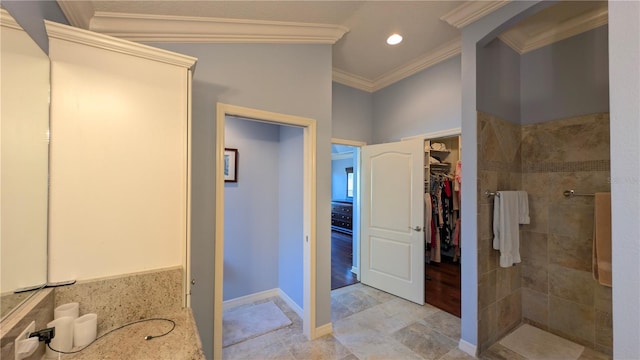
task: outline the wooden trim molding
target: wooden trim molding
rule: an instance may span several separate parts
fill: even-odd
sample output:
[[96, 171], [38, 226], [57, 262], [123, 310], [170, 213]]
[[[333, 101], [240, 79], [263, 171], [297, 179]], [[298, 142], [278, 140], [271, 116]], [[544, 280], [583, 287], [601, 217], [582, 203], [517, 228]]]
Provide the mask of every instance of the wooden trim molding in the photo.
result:
[[169, 64], [179, 66], [190, 69], [193, 68], [197, 60], [196, 58], [149, 46], [140, 44], [93, 32], [45, 20], [45, 25], [48, 37], [82, 44], [93, 47], [121, 53]]
[[376, 87], [373, 81], [357, 75], [335, 68], [333, 68], [332, 73], [332, 80], [335, 82], [354, 88], [371, 93], [374, 92]]
[[341, 25], [309, 23], [222, 18], [158, 15], [106, 12], [96, 11], [92, 17], [90, 30], [132, 41], [147, 42], [215, 43], [280, 43], [303, 44], [335, 44], [349, 29]]
[[333, 70], [333, 81], [348, 86], [371, 93], [397, 82], [448, 59], [461, 53], [461, 39], [458, 37], [431, 52], [389, 72], [374, 80], [370, 80], [335, 68]]
[[467, 1], [462, 4], [440, 18], [442, 20], [459, 29], [468, 25], [489, 14], [510, 2], [510, 0], [503, 0], [499, 1]]
[[23, 31], [22, 27], [20, 26], [10, 14], [7, 10], [0, 8], [0, 26], [14, 29]]
[[334, 160], [338, 160], [353, 159], [354, 155], [354, 152], [352, 151], [348, 151], [346, 152], [336, 153], [332, 153], [332, 155], [331, 159]]
[[57, 2], [70, 24], [73, 26], [88, 30], [90, 29], [91, 20], [94, 14], [93, 2], [89, 1], [65, 0], [57, 0]]
[[498, 36], [500, 40], [506, 44], [519, 54], [523, 54], [565, 39], [596, 28], [608, 23], [608, 11], [607, 7], [602, 7], [577, 16], [570, 19], [557, 25], [548, 27], [543, 31], [533, 36], [529, 36], [517, 28], [508, 31]]
[[391, 71], [380, 77], [374, 81], [374, 92], [417, 73], [446, 60], [461, 53], [461, 39], [457, 38], [439, 47], [435, 50], [424, 56], [412, 61], [401, 67]]

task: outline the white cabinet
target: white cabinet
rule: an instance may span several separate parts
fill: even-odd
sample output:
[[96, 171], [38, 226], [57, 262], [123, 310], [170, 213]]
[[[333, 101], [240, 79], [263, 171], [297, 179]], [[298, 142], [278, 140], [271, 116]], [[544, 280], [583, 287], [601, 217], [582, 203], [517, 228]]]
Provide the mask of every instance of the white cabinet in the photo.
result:
[[176, 266], [186, 267], [188, 223], [188, 184], [191, 71], [195, 63], [195, 58], [51, 22], [46, 22], [51, 62], [51, 130], [49, 281], [89, 279]]

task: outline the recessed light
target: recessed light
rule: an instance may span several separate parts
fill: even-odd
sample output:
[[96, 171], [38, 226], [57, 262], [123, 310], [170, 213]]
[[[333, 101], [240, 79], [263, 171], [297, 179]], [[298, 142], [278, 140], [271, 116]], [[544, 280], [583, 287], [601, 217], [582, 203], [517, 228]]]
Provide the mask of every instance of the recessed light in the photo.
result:
[[395, 33], [388, 37], [387, 42], [390, 45], [396, 45], [402, 42], [403, 38], [402, 36], [396, 33]]

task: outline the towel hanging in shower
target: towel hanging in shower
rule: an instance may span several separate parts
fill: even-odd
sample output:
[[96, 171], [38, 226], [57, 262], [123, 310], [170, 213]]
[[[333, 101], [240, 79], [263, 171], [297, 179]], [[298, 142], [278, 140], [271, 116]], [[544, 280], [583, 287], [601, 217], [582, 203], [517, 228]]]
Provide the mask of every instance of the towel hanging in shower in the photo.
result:
[[500, 267], [510, 267], [515, 264], [521, 262], [519, 251], [519, 224], [529, 224], [528, 194], [524, 191], [500, 191], [500, 194], [494, 198], [494, 206], [493, 229], [494, 235], [493, 244], [493, 248], [500, 251]]

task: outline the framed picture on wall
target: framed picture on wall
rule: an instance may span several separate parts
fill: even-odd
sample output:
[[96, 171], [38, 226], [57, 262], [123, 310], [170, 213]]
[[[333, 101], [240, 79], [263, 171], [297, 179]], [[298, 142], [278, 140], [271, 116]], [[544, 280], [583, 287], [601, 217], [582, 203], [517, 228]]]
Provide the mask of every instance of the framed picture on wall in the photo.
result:
[[224, 178], [225, 182], [237, 182], [238, 153], [238, 149], [225, 148], [224, 155]]

